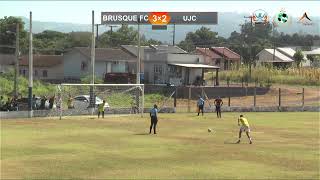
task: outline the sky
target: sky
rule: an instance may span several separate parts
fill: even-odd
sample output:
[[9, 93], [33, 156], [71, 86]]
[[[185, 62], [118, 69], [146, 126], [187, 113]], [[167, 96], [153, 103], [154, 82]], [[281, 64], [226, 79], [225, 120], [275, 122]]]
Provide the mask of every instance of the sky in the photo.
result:
[[33, 13], [33, 20], [37, 21], [54, 22], [65, 22], [81, 24], [91, 24], [91, 11], [95, 10], [95, 21], [100, 23], [100, 13], [103, 11], [108, 12], [117, 11], [130, 12], [139, 11], [152, 12], [157, 11], [162, 12], [169, 11], [167, 12], [178, 11], [203, 12], [207, 11], [220, 12], [233, 12], [246, 13], [250, 14], [258, 9], [264, 9], [271, 17], [283, 8], [285, 9], [287, 13], [300, 18], [304, 12], [307, 12], [309, 16], [320, 16], [319, 9], [320, 5], [320, 1], [241, 1], [154, 1], [148, 0], [150, 1], [0, 1], [0, 17], [9, 16], [19, 16], [28, 17], [31, 10]]

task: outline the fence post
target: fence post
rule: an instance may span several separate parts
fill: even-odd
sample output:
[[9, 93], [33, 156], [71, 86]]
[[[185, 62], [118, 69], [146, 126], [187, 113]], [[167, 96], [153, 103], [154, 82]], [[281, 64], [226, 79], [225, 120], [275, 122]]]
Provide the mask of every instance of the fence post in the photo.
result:
[[256, 107], [256, 92], [257, 84], [257, 80], [255, 80], [254, 93], [254, 107]]
[[305, 90], [306, 89], [302, 88], [302, 107], [304, 107], [304, 96]]
[[191, 94], [191, 86], [189, 86], [188, 99], [188, 113], [190, 113], [190, 108]]
[[242, 76], [241, 81], [242, 89], [244, 86], [244, 78]]
[[176, 111], [176, 107], [177, 93], [177, 86], [175, 86], [174, 99], [174, 114]]
[[254, 88], [254, 107], [256, 107], [256, 85]]
[[230, 96], [231, 92], [230, 94], [230, 85], [229, 78], [227, 79], [228, 93], [228, 106], [230, 107], [231, 102], [229, 101], [231, 101]]
[[279, 94], [278, 105], [279, 109], [281, 106], [281, 88], [279, 88]]

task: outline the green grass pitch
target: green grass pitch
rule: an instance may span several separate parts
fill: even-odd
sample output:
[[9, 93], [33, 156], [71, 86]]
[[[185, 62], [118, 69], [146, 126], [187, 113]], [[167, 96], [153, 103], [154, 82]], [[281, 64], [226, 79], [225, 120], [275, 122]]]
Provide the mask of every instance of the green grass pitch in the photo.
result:
[[[19, 178], [30, 179], [59, 179], [66, 178], [101, 179], [130, 178], [183, 179], [187, 178], [218, 179], [319, 179], [319, 112], [298, 112], [294, 113], [243, 113], [248, 119], [252, 129], [253, 144], [249, 145], [245, 133], [241, 144], [233, 144], [237, 139], [238, 132], [237, 119], [239, 113], [224, 113], [222, 119], [217, 119], [213, 113], [198, 117], [194, 114], [159, 114], [158, 135], [148, 135], [149, 120], [147, 113], [143, 119], [139, 115], [130, 116], [114, 116], [103, 119], [97, 119], [97, 117], [66, 117], [60, 121], [56, 118], [37, 118], [33, 120], [22, 119], [1, 121], [1, 179]], [[213, 133], [208, 133], [207, 128], [213, 129]]]

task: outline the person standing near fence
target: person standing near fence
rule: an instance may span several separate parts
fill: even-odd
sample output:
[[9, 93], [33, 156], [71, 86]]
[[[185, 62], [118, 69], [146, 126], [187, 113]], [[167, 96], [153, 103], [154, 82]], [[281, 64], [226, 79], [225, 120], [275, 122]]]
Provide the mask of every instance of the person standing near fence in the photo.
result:
[[49, 109], [52, 109], [54, 104], [55, 96], [56, 95], [54, 95], [50, 97], [49, 100]]
[[216, 108], [217, 118], [221, 118], [221, 107], [223, 104], [223, 102], [221, 98], [219, 97], [216, 99], [215, 99], [214, 103]]
[[67, 99], [67, 105], [68, 109], [73, 109], [74, 107], [73, 103], [73, 99], [69, 93], [68, 101]]
[[0, 111], [4, 110], [5, 108], [4, 109], [5, 103], [3, 96], [1, 96], [0, 99]]
[[98, 118], [99, 118], [101, 113], [102, 117], [103, 119], [104, 117], [104, 111], [105, 111], [104, 107], [106, 102], [105, 101], [104, 99], [103, 102], [104, 103], [99, 104], [98, 107]]
[[156, 134], [156, 127], [158, 120], [157, 116], [158, 112], [157, 105], [155, 104], [154, 106], [150, 111], [151, 124], [150, 127], [149, 134], [151, 134], [152, 128], [153, 126], [154, 134]]
[[198, 117], [200, 113], [201, 110], [202, 113], [202, 117], [204, 113], [203, 111], [204, 107], [205, 100], [204, 102], [204, 100], [200, 95], [197, 103], [198, 109]]

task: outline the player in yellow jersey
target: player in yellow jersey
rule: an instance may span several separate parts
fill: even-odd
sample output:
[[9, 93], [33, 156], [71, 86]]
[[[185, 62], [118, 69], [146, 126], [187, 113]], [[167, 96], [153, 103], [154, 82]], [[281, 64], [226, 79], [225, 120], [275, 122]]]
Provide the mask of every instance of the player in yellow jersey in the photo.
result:
[[101, 113], [102, 117], [103, 119], [104, 117], [104, 111], [105, 111], [104, 107], [106, 102], [105, 101], [104, 99], [103, 102], [104, 103], [99, 104], [98, 107], [98, 118], [99, 118]]
[[247, 119], [243, 117], [245, 116], [241, 115], [240, 116], [238, 119], [238, 125], [239, 127], [241, 122], [241, 125], [239, 133], [239, 141], [238, 139], [237, 143], [240, 143], [241, 136], [242, 132], [244, 132], [245, 131], [248, 138], [249, 138], [250, 144], [252, 144], [252, 140], [250, 136], [250, 127]]

